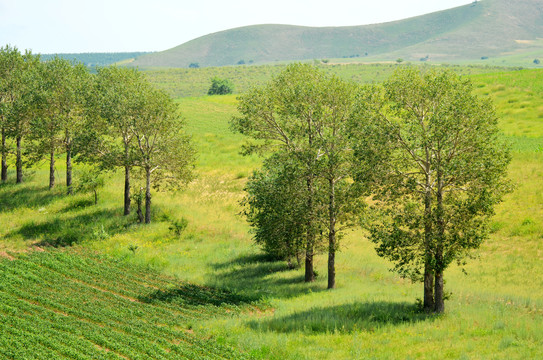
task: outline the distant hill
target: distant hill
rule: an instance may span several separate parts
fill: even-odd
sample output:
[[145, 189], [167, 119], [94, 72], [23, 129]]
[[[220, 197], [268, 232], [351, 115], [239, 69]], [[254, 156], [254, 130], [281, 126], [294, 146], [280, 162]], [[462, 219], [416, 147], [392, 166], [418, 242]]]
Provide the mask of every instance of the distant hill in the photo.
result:
[[464, 6], [398, 21], [372, 25], [341, 27], [308, 27], [284, 25], [257, 25], [237, 28], [203, 36], [168, 50], [138, 57], [131, 65], [147, 68], [152, 67], [187, 67], [191, 64], [202, 67], [300, 60], [340, 58], [353, 58], [359, 61], [394, 60], [401, 58], [407, 61], [444, 61], [455, 62], [492, 59], [526, 54], [527, 58], [543, 57], [543, 3], [539, 0], [482, 0]]
[[49, 54], [42, 54], [41, 58], [46, 61], [56, 56], [69, 60], [75, 60], [76, 62], [80, 62], [90, 67], [101, 66], [105, 66], [120, 62], [134, 59], [142, 55], [149, 54], [151, 52], [120, 52], [118, 53], [71, 53]]

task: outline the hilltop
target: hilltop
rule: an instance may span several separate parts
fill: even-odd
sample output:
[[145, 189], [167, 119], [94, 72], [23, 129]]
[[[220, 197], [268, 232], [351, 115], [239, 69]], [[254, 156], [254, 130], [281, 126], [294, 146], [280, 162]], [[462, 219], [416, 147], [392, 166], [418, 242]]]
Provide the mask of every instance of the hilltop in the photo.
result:
[[232, 29], [207, 35], [190, 41], [168, 50], [138, 57], [131, 64], [142, 68], [157, 67], [187, 67], [191, 64], [197, 64], [201, 67], [318, 59], [346, 59], [363, 62], [403, 59], [409, 61], [469, 62], [485, 60], [496, 63], [505, 63], [504, 58], [513, 58], [516, 64], [534, 65], [533, 60], [538, 57], [543, 58], [543, 4], [537, 0], [484, 0], [460, 7], [398, 21], [371, 25], [340, 27], [309, 27], [271, 24], [250, 26]]

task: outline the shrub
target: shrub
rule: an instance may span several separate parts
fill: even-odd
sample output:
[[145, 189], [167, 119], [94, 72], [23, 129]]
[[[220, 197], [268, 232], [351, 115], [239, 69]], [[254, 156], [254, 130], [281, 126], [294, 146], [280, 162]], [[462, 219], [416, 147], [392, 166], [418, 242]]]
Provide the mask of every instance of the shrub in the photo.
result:
[[232, 82], [230, 80], [226, 79], [222, 79], [215, 77], [210, 81], [212, 82], [211, 86], [208, 91], [208, 95], [222, 95], [229, 94], [233, 93], [234, 86]]

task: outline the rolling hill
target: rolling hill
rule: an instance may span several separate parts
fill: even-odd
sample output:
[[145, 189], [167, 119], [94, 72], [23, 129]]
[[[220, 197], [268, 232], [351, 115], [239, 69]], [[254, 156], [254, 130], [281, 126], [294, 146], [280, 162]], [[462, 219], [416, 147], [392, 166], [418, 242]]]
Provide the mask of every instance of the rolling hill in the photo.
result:
[[395, 60], [399, 58], [410, 61], [429, 61], [457, 62], [525, 55], [524, 61], [529, 65], [536, 57], [543, 57], [543, 5], [540, 0], [482, 0], [464, 6], [398, 21], [380, 24], [343, 27], [309, 27], [285, 25], [256, 25], [232, 29], [207, 35], [190, 41], [168, 50], [139, 57], [130, 64], [141, 68], [158, 67], [187, 67], [192, 63], [203, 66], [221, 66], [282, 61], [295, 61], [328, 58], [354, 58], [360, 61]]

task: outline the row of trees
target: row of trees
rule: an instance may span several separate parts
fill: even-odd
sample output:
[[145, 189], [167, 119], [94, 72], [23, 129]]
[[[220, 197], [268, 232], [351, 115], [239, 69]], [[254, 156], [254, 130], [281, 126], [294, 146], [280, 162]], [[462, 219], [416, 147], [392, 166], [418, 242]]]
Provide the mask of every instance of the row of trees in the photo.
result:
[[305, 281], [314, 281], [313, 257], [320, 250], [328, 251], [328, 288], [335, 287], [335, 256], [343, 230], [358, 224], [367, 229], [379, 255], [393, 261], [400, 275], [424, 283], [424, 310], [444, 312], [444, 270], [454, 261], [462, 263], [487, 236], [488, 223], [494, 207], [509, 189], [505, 171], [510, 160], [508, 149], [499, 138], [496, 115], [490, 103], [473, 95], [471, 84], [448, 71], [430, 71], [422, 74], [419, 69], [401, 67], [385, 84], [359, 87], [324, 73], [308, 65], [294, 64], [265, 86], [254, 89], [240, 98], [239, 116], [232, 119], [232, 129], [255, 139], [243, 148], [246, 153], [270, 153], [261, 169], [254, 173], [247, 184], [244, 212], [254, 231], [255, 241], [273, 254], [292, 263], [305, 257]]
[[60, 153], [66, 154], [66, 185], [68, 194], [73, 193], [72, 178], [72, 160], [93, 164], [96, 172], [123, 168], [125, 173], [124, 214], [130, 214], [130, 179], [132, 171], [145, 181], [145, 223], [151, 222], [151, 187], [160, 188], [181, 186], [192, 179], [191, 171], [195, 153], [188, 137], [182, 131], [182, 122], [176, 105], [170, 97], [152, 87], [141, 72], [133, 69], [113, 67], [99, 68], [96, 75], [90, 74], [84, 66], [56, 57], [46, 62], [41, 62], [39, 57], [28, 52], [22, 54], [15, 48], [7, 46], [0, 49], [0, 125], [2, 133], [1, 153], [2, 157], [2, 183], [7, 181], [8, 157], [15, 155], [16, 183], [23, 182], [23, 161], [29, 167], [46, 158], [49, 162], [49, 189], [55, 186], [55, 161]]

